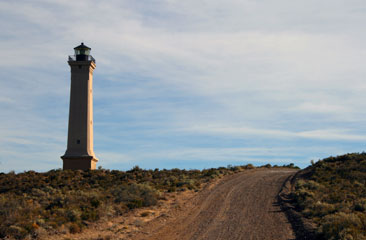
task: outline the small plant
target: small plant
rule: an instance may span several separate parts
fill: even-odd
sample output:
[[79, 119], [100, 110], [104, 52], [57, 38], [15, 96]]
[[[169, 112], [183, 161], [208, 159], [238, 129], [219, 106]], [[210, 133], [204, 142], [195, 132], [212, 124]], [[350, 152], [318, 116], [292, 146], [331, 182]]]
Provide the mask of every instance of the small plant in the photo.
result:
[[70, 223], [69, 229], [70, 233], [75, 234], [75, 233], [79, 233], [81, 232], [81, 228], [78, 224], [74, 223], [72, 223], [71, 225]]

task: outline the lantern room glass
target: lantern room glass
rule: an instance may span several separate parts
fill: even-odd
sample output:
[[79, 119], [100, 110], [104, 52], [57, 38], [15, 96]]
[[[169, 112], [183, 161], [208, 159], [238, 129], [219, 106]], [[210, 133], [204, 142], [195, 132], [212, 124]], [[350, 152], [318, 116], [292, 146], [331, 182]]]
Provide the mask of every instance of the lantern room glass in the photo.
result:
[[75, 49], [75, 55], [85, 55], [89, 56], [90, 54], [90, 49], [85, 48], [83, 49]]

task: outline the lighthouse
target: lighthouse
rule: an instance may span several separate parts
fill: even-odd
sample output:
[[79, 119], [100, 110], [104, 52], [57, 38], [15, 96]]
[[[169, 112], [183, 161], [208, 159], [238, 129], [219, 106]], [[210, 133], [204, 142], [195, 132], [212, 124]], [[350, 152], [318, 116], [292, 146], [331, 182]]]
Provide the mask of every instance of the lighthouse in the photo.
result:
[[68, 63], [71, 69], [71, 80], [70, 97], [69, 114], [68, 131], [67, 148], [65, 154], [61, 158], [63, 161], [63, 169], [82, 170], [86, 170], [95, 169], [98, 160], [95, 155], [93, 149], [93, 72], [96, 66], [94, 58], [90, 54], [91, 49], [82, 43], [80, 45], [74, 48], [75, 52], [75, 55], [69, 56]]

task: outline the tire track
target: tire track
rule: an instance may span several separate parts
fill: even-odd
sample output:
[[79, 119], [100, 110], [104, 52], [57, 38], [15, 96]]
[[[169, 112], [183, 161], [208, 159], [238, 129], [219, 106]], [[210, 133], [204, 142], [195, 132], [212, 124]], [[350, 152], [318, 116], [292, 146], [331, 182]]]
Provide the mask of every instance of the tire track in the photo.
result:
[[294, 174], [296, 171], [289, 169], [267, 169], [261, 170], [246, 171], [227, 177], [211, 189], [205, 189], [193, 199], [186, 204], [182, 213], [163, 225], [148, 230], [152, 234], [137, 239], [165, 240], [163, 239], [196, 240], [253, 240], [257, 239], [264, 240], [268, 239], [283, 240], [296, 239], [291, 227], [291, 225], [277, 202], [277, 196], [283, 183], [289, 176]]

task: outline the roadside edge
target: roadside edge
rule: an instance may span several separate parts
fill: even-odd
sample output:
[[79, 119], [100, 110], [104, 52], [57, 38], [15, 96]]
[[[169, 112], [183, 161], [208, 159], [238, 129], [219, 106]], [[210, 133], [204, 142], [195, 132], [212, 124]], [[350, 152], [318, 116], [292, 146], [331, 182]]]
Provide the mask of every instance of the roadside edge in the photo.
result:
[[290, 196], [294, 189], [294, 185], [297, 178], [300, 178], [304, 170], [300, 170], [294, 174], [289, 176], [284, 182], [278, 194], [277, 199], [282, 211], [285, 213], [288, 220], [291, 224], [294, 232], [296, 236], [296, 240], [317, 240], [316, 233], [316, 229], [314, 225], [310, 220], [303, 217], [300, 213], [296, 211], [293, 205], [293, 198]]

